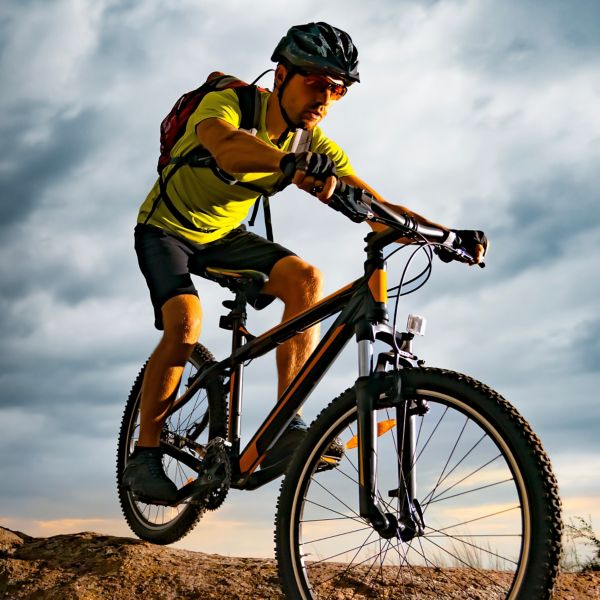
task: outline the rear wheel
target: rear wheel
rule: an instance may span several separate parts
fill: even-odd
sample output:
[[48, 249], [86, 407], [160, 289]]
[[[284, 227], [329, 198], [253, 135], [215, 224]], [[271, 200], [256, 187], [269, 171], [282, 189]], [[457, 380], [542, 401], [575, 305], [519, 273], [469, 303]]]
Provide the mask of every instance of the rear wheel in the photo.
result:
[[[185, 502], [176, 506], [161, 506], [140, 501], [132, 493], [121, 486], [121, 476], [138, 439], [141, 391], [145, 365], [136, 379], [129, 396], [122, 420], [117, 453], [117, 478], [119, 498], [124, 515], [133, 532], [142, 539], [159, 544], [169, 544], [178, 540], [188, 533], [202, 516], [206, 508], [200, 504]], [[183, 454], [177, 459], [165, 453], [163, 463], [166, 474], [179, 488], [198, 476], [197, 472], [188, 465], [197, 463], [199, 448], [206, 446], [209, 440], [217, 436], [225, 437], [226, 405], [222, 380], [215, 379], [199, 390], [193, 398], [166, 420], [161, 435], [161, 443], [176, 446]], [[212, 354], [198, 343], [188, 360], [180, 382], [177, 397], [185, 390], [196, 373], [208, 362], [214, 361]]]
[[[377, 454], [379, 502], [386, 511], [399, 518], [401, 499], [394, 496], [400, 477], [406, 477], [398, 459], [402, 433], [398, 426], [405, 412], [425, 400], [430, 410], [424, 416], [414, 416], [416, 448], [413, 461], [417, 485], [416, 495], [425, 526], [423, 533], [404, 543], [398, 536], [384, 540], [361, 515], [358, 504], [357, 408], [354, 388], [347, 391], [321, 413], [292, 461], [281, 489], [276, 522], [276, 548], [281, 580], [287, 599], [406, 598], [480, 598], [533, 600], [550, 597], [560, 558], [561, 518], [557, 484], [542, 445], [527, 423], [508, 402], [486, 386], [460, 374], [433, 369], [407, 369], [400, 372], [404, 401], [397, 406], [390, 400], [393, 394], [384, 394], [377, 400], [378, 446]], [[344, 458], [334, 469], [320, 469], [320, 455], [337, 436], [346, 446]], [[392, 389], [392, 374], [387, 376], [387, 388]]]

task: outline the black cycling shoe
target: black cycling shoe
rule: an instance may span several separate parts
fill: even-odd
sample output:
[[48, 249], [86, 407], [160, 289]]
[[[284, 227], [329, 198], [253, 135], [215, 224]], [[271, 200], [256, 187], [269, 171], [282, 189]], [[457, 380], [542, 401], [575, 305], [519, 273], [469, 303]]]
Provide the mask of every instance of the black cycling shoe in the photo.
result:
[[300, 416], [295, 416], [289, 424], [286, 430], [280, 437], [272, 448], [268, 452], [261, 464], [261, 471], [269, 470], [270, 472], [283, 474], [288, 466], [294, 452], [303, 441], [307, 433], [308, 429], [307, 425]]
[[177, 487], [165, 474], [162, 463], [163, 452], [158, 448], [143, 448], [137, 447], [128, 461], [123, 473], [122, 482], [123, 487], [129, 490], [138, 497], [141, 501], [153, 504], [174, 504], [177, 499]]
[[[283, 474], [285, 471], [295, 451], [302, 442], [307, 434], [308, 428], [305, 422], [299, 416], [295, 416], [289, 424], [287, 429], [281, 436], [270, 451], [266, 455], [261, 464], [261, 471], [269, 470], [269, 472]], [[331, 443], [322, 456], [317, 470], [321, 471], [333, 469], [339, 464], [344, 455], [344, 447], [340, 439], [336, 438]]]
[[342, 459], [345, 453], [345, 448], [340, 438], [335, 438], [330, 444], [321, 457], [321, 459], [317, 471], [319, 472], [332, 469], [338, 466]]

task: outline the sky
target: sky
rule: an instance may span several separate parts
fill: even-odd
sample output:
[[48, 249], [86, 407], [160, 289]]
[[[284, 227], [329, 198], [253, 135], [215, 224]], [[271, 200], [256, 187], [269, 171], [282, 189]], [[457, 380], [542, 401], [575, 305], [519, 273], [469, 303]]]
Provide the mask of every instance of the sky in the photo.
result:
[[[250, 4], [239, 0], [4, 0], [0, 14], [0, 525], [37, 536], [88, 530], [130, 536], [118, 505], [114, 474], [117, 434], [126, 397], [137, 373], [158, 340], [147, 291], [133, 252], [133, 227], [140, 204], [154, 182], [160, 121], [183, 92], [198, 86], [213, 69], [251, 80], [270, 66], [271, 50], [291, 25], [322, 19], [349, 32], [359, 50], [361, 80], [329, 114], [322, 129], [346, 150], [359, 176], [389, 199], [450, 227], [483, 229], [492, 241], [485, 270], [436, 261], [429, 285], [401, 301], [399, 325], [410, 311], [427, 317], [427, 334], [418, 340], [415, 351], [430, 365], [462, 371], [492, 386], [513, 403], [539, 434], [557, 473], [566, 517], [591, 517], [597, 532], [600, 521], [600, 399], [600, 320], [598, 314], [600, 251], [600, 4], [594, 1], [474, 0], [416, 1], [307, 0], [301, 3], [267, 0]], [[323, 271], [328, 294], [360, 275], [365, 225], [354, 224], [299, 190], [287, 190], [272, 201], [275, 238]], [[177, 547], [228, 555], [273, 556], [272, 534], [278, 482], [253, 493], [233, 491], [222, 509], [207, 516]], [[248, 371], [244, 411], [244, 440], [270, 409], [275, 397], [273, 356], [257, 360]], [[201, 340], [219, 358], [225, 358], [230, 339], [216, 326], [226, 292], [213, 283], [196, 280], [206, 315]], [[309, 400], [304, 413], [309, 420], [356, 378], [354, 347], [349, 347]], [[249, 328], [257, 333], [279, 322], [281, 304], [250, 315]], [[388, 268], [390, 281], [399, 278], [404, 263], [391, 259]]]

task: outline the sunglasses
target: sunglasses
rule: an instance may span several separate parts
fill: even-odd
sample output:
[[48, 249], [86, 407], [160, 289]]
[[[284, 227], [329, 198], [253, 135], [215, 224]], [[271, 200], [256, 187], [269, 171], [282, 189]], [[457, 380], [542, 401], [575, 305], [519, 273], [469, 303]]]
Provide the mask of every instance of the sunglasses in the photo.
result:
[[320, 92], [329, 90], [332, 100], [338, 100], [347, 93], [348, 89], [345, 84], [333, 81], [326, 76], [300, 71], [299, 74], [303, 76], [305, 84], [310, 87], [316, 89]]

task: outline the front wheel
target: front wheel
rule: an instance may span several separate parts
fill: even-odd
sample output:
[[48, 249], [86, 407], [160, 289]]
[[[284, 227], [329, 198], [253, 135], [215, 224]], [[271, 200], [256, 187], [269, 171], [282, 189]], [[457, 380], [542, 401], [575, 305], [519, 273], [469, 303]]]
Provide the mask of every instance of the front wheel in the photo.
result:
[[[523, 418], [505, 399], [479, 382], [456, 373], [434, 369], [406, 369], [399, 372], [403, 401], [395, 403], [391, 394], [382, 394], [375, 404], [378, 427], [378, 501], [385, 510], [400, 519], [399, 481], [408, 475], [400, 466], [398, 447], [402, 447], [402, 415], [416, 406], [428, 406], [428, 413], [413, 416], [415, 447], [411, 469], [416, 481], [416, 506], [420, 508], [425, 530], [405, 542], [397, 535], [388, 540], [380, 536], [365, 518], [360, 517], [358, 487], [357, 410], [354, 387], [348, 390], [321, 412], [291, 464], [281, 489], [276, 520], [276, 549], [280, 578], [287, 599], [314, 599], [379, 598], [384, 599], [475, 598], [535, 600], [549, 598], [557, 573], [560, 554], [561, 525], [560, 504], [556, 480], [540, 441]], [[346, 448], [344, 457], [335, 468], [323, 470], [320, 456], [335, 438], [340, 438]], [[388, 389], [393, 389], [393, 374], [387, 374]]]
[[[132, 388], [125, 408], [119, 435], [117, 455], [117, 481], [119, 498], [124, 515], [133, 532], [142, 539], [159, 544], [171, 544], [186, 535], [203, 515], [205, 507], [197, 503], [185, 502], [176, 506], [162, 506], [144, 503], [121, 485], [122, 474], [139, 436], [141, 389], [146, 366], [143, 367]], [[199, 449], [206, 446], [209, 440], [217, 436], [225, 437], [226, 409], [225, 397], [222, 379], [215, 379], [204, 386], [184, 405], [166, 420], [161, 435], [161, 444], [169, 444], [179, 449], [180, 454], [176, 457], [164, 454], [163, 465], [166, 475], [180, 488], [197, 477], [198, 473], [188, 466], [197, 462]], [[185, 390], [199, 370], [215, 358], [203, 345], [197, 344], [186, 364], [177, 392], [177, 398]]]

